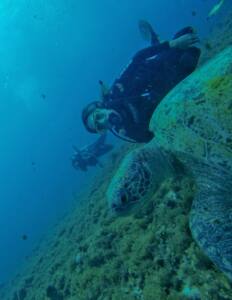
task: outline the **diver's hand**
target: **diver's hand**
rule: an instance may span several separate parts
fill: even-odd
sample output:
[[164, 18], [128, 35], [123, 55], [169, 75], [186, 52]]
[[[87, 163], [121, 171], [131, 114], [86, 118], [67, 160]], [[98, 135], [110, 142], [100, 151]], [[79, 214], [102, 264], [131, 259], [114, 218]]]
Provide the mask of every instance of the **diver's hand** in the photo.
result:
[[169, 44], [170, 48], [186, 49], [193, 46], [195, 43], [199, 42], [199, 40], [198, 36], [194, 33], [189, 33], [170, 41]]

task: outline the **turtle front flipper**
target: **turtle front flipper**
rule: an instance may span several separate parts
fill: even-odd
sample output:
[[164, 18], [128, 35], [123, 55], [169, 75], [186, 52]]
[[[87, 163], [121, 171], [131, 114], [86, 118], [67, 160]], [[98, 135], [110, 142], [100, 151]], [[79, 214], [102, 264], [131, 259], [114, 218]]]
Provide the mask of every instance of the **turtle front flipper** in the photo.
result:
[[197, 183], [199, 189], [195, 198], [194, 199], [190, 216], [190, 228], [196, 241], [206, 254], [212, 261], [220, 269], [232, 280], [232, 176], [223, 169], [214, 168], [204, 165], [198, 171]]
[[120, 211], [137, 202], [143, 200], [151, 195], [163, 180], [172, 174], [172, 167], [169, 161], [168, 155], [163, 153], [157, 145], [150, 143], [131, 152], [126, 156], [113, 178], [108, 188], [107, 193], [108, 202], [111, 209], [115, 211]]

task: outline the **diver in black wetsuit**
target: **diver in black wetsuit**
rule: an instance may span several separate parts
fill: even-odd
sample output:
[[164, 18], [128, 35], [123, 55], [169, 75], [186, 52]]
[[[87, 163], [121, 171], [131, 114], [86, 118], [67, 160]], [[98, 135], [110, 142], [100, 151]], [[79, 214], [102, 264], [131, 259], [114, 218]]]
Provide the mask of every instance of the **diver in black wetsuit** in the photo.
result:
[[74, 154], [71, 159], [73, 167], [78, 170], [87, 171], [88, 167], [91, 166], [96, 166], [97, 164], [101, 166], [101, 164], [98, 158], [103, 155], [107, 153], [113, 149], [113, 146], [110, 144], [105, 144], [106, 138], [106, 134], [102, 134], [94, 143], [79, 149], [74, 146], [75, 153]]
[[121, 75], [113, 84], [109, 91], [105, 93], [104, 84], [100, 82], [104, 92], [102, 101], [96, 101], [91, 103], [85, 107], [82, 113], [82, 120], [87, 130], [92, 133], [103, 132], [108, 129], [121, 138], [133, 142], [148, 142], [153, 138], [153, 134], [149, 130], [149, 125], [150, 119], [155, 109], [159, 103], [171, 89], [187, 76], [193, 72], [197, 65], [201, 51], [193, 45], [199, 41], [199, 40], [192, 27], [187, 27], [176, 33], [173, 40], [160, 43], [157, 36], [149, 23], [143, 20], [140, 24], [140, 31], [151, 41], [151, 46], [137, 52], [130, 63]]

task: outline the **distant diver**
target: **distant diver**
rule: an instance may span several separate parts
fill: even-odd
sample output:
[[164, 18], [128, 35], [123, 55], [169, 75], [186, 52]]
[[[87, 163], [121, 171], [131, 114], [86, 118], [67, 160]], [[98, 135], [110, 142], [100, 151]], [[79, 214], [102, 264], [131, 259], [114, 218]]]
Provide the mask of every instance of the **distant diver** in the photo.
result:
[[113, 134], [122, 139], [131, 142], [147, 142], [152, 139], [153, 133], [149, 131], [149, 123], [153, 112], [159, 103], [171, 89], [195, 70], [200, 56], [200, 49], [194, 46], [199, 40], [197, 35], [192, 27], [186, 27], [175, 34], [174, 38], [170, 41], [160, 42], [158, 36], [154, 31], [151, 25], [146, 21], [143, 20], [139, 22], [139, 29], [142, 37], [150, 42], [150, 46], [136, 53], [131, 62], [122, 73], [119, 79], [117, 78], [109, 90], [101, 80], [102, 97], [101, 101], [95, 101], [87, 105], [82, 112], [82, 120], [86, 129], [91, 133], [102, 133], [110, 130]]
[[106, 133], [104, 133], [92, 144], [86, 146], [80, 149], [74, 146], [73, 149], [74, 147], [75, 152], [71, 159], [72, 163], [72, 165], [76, 170], [87, 171], [89, 166], [95, 166], [97, 165], [102, 166], [98, 158], [104, 155], [113, 149], [113, 145], [109, 144], [105, 144], [106, 138]]

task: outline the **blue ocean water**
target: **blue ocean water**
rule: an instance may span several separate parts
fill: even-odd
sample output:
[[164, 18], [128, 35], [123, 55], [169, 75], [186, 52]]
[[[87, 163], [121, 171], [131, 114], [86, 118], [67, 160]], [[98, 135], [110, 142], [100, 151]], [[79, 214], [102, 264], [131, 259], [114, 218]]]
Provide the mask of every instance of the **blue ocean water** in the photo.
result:
[[[73, 145], [80, 147], [93, 141], [95, 137], [85, 132], [80, 119], [82, 107], [99, 96], [98, 80], [101, 79], [111, 84], [135, 52], [145, 46], [137, 30], [138, 19], [146, 19], [150, 21], [162, 39], [168, 39], [178, 30], [188, 24], [196, 27], [201, 38], [207, 36], [212, 25], [220, 19], [226, 11], [229, 0], [212, 20], [206, 21], [207, 13], [217, 1], [211, 0], [146, 0], [142, 1], [126, 0], [87, 0], [83, 1], [71, 0], [2, 0], [0, 4], [0, 151], [0, 234], [1, 241], [0, 256], [0, 283], [8, 280], [48, 229], [62, 216], [72, 203], [74, 195], [90, 180], [92, 173], [81, 173], [74, 170], [71, 165], [70, 160]], [[21, 238], [24, 234], [28, 237], [26, 241]]]

